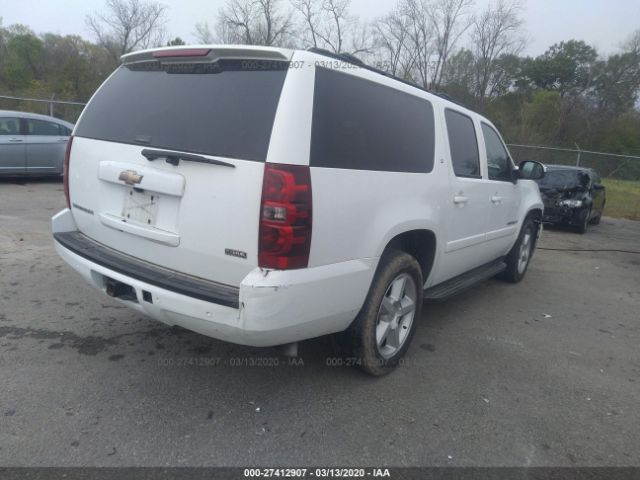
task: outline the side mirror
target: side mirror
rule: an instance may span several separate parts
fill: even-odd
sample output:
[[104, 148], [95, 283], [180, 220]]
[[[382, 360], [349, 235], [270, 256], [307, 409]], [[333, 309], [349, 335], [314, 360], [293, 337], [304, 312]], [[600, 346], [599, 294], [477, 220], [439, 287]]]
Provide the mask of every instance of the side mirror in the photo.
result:
[[523, 179], [534, 180], [538, 180], [544, 177], [546, 171], [546, 167], [542, 163], [535, 161], [524, 161], [519, 164], [518, 169], [518, 178]]
[[604, 190], [605, 188], [605, 186], [601, 184], [593, 184], [593, 189], [596, 190]]

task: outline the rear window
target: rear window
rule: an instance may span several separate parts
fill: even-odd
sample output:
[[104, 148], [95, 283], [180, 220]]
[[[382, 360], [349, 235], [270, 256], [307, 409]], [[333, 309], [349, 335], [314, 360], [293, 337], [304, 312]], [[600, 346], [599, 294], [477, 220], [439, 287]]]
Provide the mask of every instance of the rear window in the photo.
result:
[[424, 173], [432, 171], [434, 155], [434, 117], [432, 104], [428, 101], [400, 91], [346, 74], [323, 68], [316, 68], [311, 154], [311, 166], [364, 170]]
[[277, 107], [287, 71], [287, 62], [237, 61], [225, 60], [213, 64], [191, 63], [172, 63], [162, 64], [157, 61], [121, 66], [104, 85], [86, 108], [76, 131], [77, 136], [122, 143], [257, 161], [265, 161]]

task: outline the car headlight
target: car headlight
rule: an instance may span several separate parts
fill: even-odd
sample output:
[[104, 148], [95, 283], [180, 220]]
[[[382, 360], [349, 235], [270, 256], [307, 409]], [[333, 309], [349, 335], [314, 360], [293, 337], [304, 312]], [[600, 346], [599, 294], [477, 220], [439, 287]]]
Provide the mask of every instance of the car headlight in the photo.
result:
[[569, 199], [567, 200], [563, 200], [559, 202], [559, 205], [565, 207], [574, 208], [578, 208], [582, 206], [583, 205], [583, 201], [581, 200]]

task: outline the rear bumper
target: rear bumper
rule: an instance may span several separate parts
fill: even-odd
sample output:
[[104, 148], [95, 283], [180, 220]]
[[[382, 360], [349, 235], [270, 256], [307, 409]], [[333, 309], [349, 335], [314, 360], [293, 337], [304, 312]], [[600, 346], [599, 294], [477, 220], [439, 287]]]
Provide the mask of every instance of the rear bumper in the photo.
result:
[[[178, 325], [205, 335], [233, 343], [256, 346], [270, 346], [284, 344], [337, 332], [346, 329], [362, 307], [377, 264], [377, 259], [354, 260], [319, 267], [286, 271], [266, 271], [256, 268], [244, 278], [239, 288], [222, 285], [164, 269], [118, 253], [89, 239], [77, 231], [70, 210], [63, 210], [52, 219], [56, 250], [62, 258], [88, 282], [102, 292], [106, 292], [106, 280], [115, 280], [131, 287], [135, 292], [135, 298], [118, 301], [168, 325]], [[88, 246], [83, 250], [69, 244], [70, 237]]]

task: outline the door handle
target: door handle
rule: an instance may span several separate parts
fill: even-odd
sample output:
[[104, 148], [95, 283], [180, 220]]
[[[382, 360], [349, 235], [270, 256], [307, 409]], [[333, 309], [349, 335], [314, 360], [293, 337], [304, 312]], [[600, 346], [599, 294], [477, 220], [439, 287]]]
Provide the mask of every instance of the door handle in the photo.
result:
[[453, 201], [455, 204], [462, 205], [466, 204], [469, 200], [470, 199], [466, 196], [462, 195], [455, 195], [453, 199]]
[[501, 204], [503, 200], [503, 197], [496, 195], [495, 195], [491, 197], [491, 201], [495, 204]]
[[10, 137], [9, 142], [14, 143], [18, 143], [23, 142], [23, 139], [15, 138], [11, 138]]

